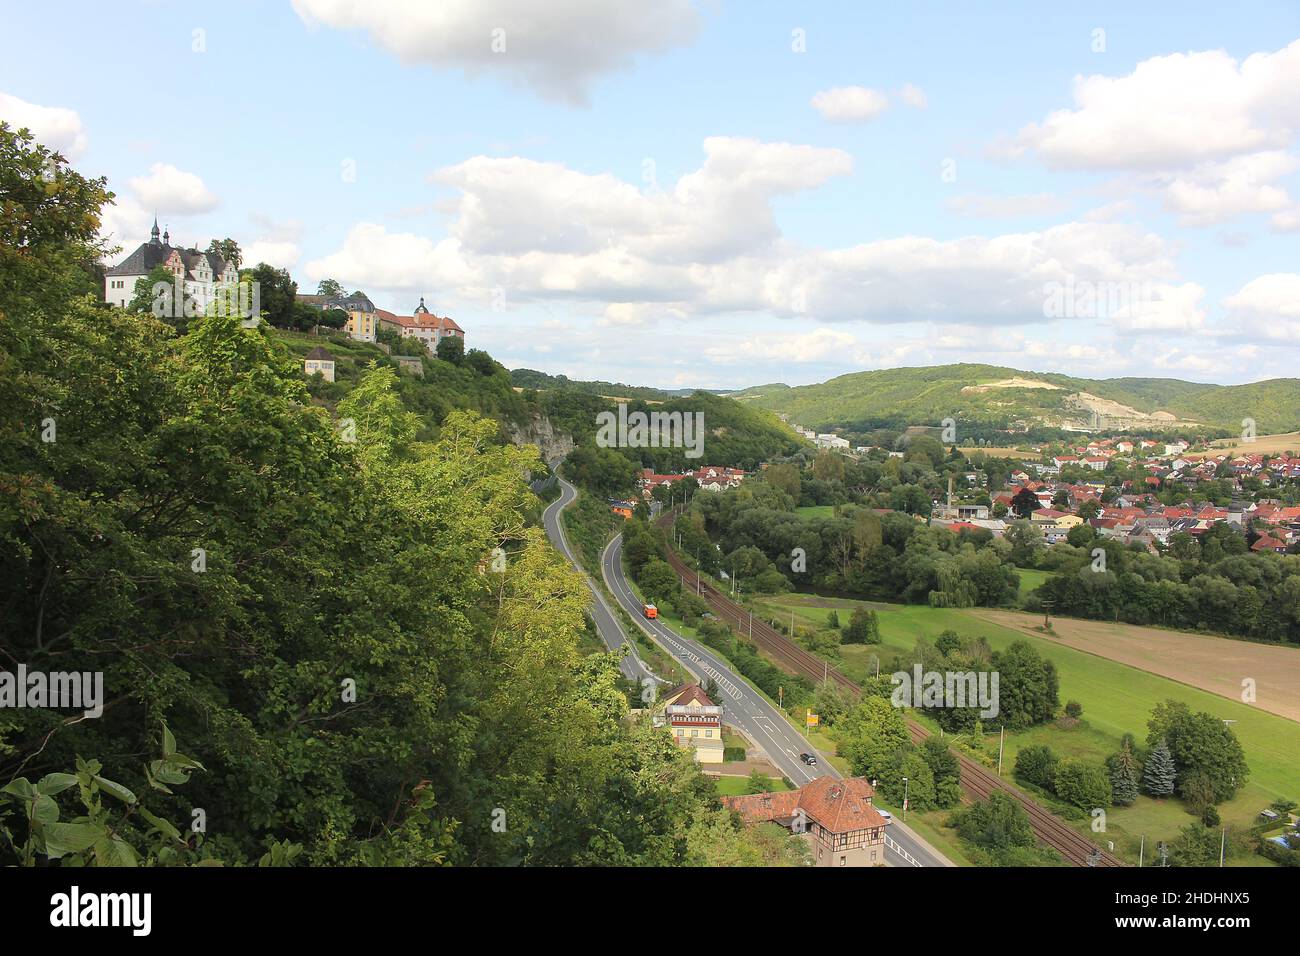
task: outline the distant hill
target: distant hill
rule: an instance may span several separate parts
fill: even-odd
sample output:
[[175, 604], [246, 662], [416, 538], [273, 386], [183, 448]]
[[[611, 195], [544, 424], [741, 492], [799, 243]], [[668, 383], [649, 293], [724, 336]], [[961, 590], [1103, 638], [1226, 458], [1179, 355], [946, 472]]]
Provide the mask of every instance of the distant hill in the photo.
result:
[[655, 388], [600, 381], [573, 380], [562, 374], [554, 375], [535, 370], [521, 368], [510, 371], [511, 382], [517, 387], [542, 391], [564, 389], [613, 398], [635, 399], [645, 401], [665, 401], [672, 397], [672, 393]]
[[566, 389], [616, 399], [620, 398], [647, 401], [664, 401], [676, 397], [686, 397], [699, 392], [714, 394], [723, 394], [723, 390], [685, 388], [675, 389], [662, 389], [645, 386], [638, 386], [595, 380], [573, 380], [562, 374], [554, 375], [535, 370], [521, 368], [510, 371], [512, 383], [517, 387], [539, 390]]
[[1245, 385], [1225, 386], [1156, 378], [1087, 379], [978, 364], [955, 364], [942, 366], [890, 369], [846, 374], [819, 384], [795, 387], [772, 383], [728, 394], [736, 400], [788, 415], [790, 422], [817, 429], [841, 427], [850, 430], [939, 423], [946, 418], [1007, 428], [1042, 426], [1046, 427], [1126, 429], [1151, 431], [1208, 428], [1240, 432], [1244, 418], [1254, 419], [1259, 435], [1300, 429], [1300, 379], [1276, 379]]

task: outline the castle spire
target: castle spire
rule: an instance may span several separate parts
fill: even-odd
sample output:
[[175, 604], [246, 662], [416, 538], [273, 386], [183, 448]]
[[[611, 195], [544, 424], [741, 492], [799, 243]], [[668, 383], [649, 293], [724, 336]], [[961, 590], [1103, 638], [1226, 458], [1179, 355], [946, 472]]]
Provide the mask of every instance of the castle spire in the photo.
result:
[[428, 314], [429, 311], [425, 305], [423, 296], [422, 298], [421, 296], [419, 306], [414, 310], [414, 314]]
[[155, 244], [159, 244], [159, 234], [160, 232], [156, 216], [155, 217], [152, 228], [150, 233], [151, 237], [151, 243]]

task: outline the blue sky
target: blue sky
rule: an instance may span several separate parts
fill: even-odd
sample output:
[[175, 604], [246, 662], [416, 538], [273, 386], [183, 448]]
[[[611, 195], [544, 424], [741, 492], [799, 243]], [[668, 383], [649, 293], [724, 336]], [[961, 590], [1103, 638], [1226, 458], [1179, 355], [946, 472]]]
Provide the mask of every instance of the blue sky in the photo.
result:
[[386, 0], [299, 0], [199, 5], [158, 2], [6, 5], [7, 57], [0, 64], [0, 118], [25, 124], [119, 194], [105, 225], [128, 252], [145, 237], [154, 212], [184, 244], [231, 235], [252, 255], [288, 267], [305, 291], [327, 274], [403, 313], [422, 297], [505, 364], [650, 385], [739, 387], [778, 380], [799, 384], [865, 368], [972, 361], [1092, 376], [1153, 375], [1232, 383], [1293, 374], [1300, 351], [1300, 8], [1290, 3], [1089, 4], [1085, 12], [1017, 2], [975, 14], [964, 3], [815, 5], [672, 0], [656, 6], [572, 0], [403, 3]]

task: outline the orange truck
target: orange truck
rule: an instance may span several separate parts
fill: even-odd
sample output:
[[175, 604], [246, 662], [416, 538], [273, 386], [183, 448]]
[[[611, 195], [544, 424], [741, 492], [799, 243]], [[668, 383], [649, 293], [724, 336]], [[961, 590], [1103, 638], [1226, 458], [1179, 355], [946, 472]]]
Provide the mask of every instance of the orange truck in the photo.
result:
[[656, 606], [653, 604], [645, 604], [643, 607], [643, 614], [648, 619], [656, 619], [658, 614]]

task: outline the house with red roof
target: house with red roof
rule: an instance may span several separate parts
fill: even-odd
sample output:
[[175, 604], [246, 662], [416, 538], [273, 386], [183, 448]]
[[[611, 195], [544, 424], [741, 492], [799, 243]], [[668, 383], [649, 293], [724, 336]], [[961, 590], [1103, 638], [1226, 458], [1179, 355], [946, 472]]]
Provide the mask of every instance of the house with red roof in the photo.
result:
[[438, 343], [443, 339], [449, 337], [457, 337], [463, 340], [465, 335], [464, 330], [452, 319], [435, 315], [425, 306], [423, 296], [411, 316], [399, 315], [378, 308], [375, 313], [382, 329], [398, 332], [402, 337], [415, 338], [422, 342], [431, 354], [435, 353]]
[[852, 777], [840, 780], [828, 775], [814, 779], [795, 791], [723, 797], [723, 805], [739, 814], [747, 824], [776, 823], [804, 837], [812, 849], [816, 865], [832, 867], [885, 866], [885, 829], [893, 822], [873, 806], [874, 789], [865, 779]]

